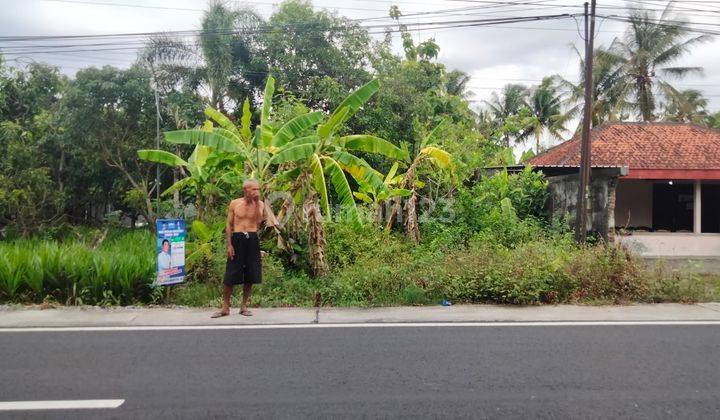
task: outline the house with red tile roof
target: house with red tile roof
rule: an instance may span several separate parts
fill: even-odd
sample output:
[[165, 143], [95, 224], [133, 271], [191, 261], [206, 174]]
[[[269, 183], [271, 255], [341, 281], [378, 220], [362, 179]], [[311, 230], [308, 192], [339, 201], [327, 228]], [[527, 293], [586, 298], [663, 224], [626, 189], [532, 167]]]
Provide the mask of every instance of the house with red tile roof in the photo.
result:
[[[649, 256], [687, 256], [720, 257], [720, 132], [694, 124], [663, 123], [605, 123], [591, 130], [591, 178], [589, 202], [588, 229], [608, 239], [620, 241], [641, 254]], [[530, 159], [529, 164], [545, 173], [550, 183], [549, 209], [552, 215], [572, 219], [576, 211], [580, 154], [580, 137], [575, 137]]]

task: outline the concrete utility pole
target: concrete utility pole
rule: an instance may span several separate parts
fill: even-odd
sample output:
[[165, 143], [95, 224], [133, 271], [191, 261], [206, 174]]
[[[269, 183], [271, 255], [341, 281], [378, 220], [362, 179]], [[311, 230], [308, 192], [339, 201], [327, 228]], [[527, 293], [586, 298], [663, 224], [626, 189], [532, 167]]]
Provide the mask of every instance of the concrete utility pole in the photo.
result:
[[592, 115], [593, 97], [592, 93], [593, 85], [593, 67], [595, 20], [596, 0], [591, 0], [590, 11], [588, 13], [588, 3], [584, 3], [585, 52], [584, 111], [582, 124], [581, 151], [579, 171], [579, 183], [577, 203], [577, 215], [576, 220], [575, 235], [577, 242], [581, 243], [585, 242], [587, 234], [587, 204], [589, 196], [588, 189], [590, 180], [591, 164], [591, 150], [590, 131], [592, 127]]
[[[159, 150], [160, 148], [160, 113], [159, 96], [157, 86], [155, 82], [154, 92], [155, 96], [156, 116], [156, 149]], [[158, 162], [156, 165], [156, 218], [160, 218], [160, 165]]]

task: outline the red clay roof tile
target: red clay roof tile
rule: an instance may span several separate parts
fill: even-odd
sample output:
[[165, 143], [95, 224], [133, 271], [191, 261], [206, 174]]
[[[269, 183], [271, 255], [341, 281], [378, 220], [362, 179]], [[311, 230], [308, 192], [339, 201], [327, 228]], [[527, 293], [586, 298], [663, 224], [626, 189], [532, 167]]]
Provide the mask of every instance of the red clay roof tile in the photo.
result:
[[[677, 123], [605, 123], [591, 130], [592, 158], [592, 166], [626, 166], [632, 169], [720, 169], [720, 131], [691, 124]], [[572, 139], [553, 147], [531, 159], [529, 163], [535, 167], [552, 166], [579, 166], [580, 137], [576, 136]]]

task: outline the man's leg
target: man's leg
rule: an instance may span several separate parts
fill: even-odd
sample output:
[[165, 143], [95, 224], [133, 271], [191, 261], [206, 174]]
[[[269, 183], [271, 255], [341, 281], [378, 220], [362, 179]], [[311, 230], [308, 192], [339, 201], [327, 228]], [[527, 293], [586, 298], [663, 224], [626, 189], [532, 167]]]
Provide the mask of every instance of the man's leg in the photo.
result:
[[251, 292], [252, 284], [250, 281], [246, 281], [243, 286], [243, 295], [240, 313], [241, 315], [250, 316], [253, 314], [247, 309], [247, 306]]
[[230, 302], [233, 290], [233, 286], [231, 285], [224, 284], [223, 291], [223, 306], [221, 310], [213, 314], [211, 318], [216, 318], [229, 315], [230, 311]]
[[222, 311], [228, 313], [229, 313], [232, 294], [233, 292], [233, 286], [231, 285], [224, 285], [223, 294], [223, 306]]

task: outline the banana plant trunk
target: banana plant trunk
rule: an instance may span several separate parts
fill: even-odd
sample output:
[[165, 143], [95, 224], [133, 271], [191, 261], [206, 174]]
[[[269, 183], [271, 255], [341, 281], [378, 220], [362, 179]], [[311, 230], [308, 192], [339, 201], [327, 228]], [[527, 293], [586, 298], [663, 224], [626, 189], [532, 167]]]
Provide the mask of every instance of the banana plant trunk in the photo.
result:
[[373, 221], [376, 226], [382, 226], [382, 222], [383, 216], [385, 213], [385, 203], [386, 202], [382, 201], [375, 205], [373, 217]]
[[[416, 158], [412, 165], [408, 168], [404, 178], [400, 184], [400, 188], [404, 188], [406, 189], [412, 187], [413, 194], [415, 193], [414, 180], [416, 167], [418, 163], [418, 159]], [[401, 197], [394, 197], [393, 200], [392, 209], [387, 222], [386, 227], [387, 231], [391, 229], [395, 218], [400, 210], [402, 210], [402, 201]], [[402, 222], [402, 214], [399, 221]]]
[[[180, 207], [180, 193], [179, 189], [176, 189], [173, 193], [173, 200], [174, 206], [176, 209]], [[173, 186], [180, 178], [180, 168], [178, 167], [174, 167], [173, 170]]]
[[412, 193], [406, 203], [405, 210], [406, 215], [405, 226], [406, 233], [409, 239], [413, 241], [417, 245], [420, 241], [420, 236], [417, 213], [417, 195], [415, 190], [413, 187]]
[[329, 270], [326, 262], [324, 253], [326, 244], [324, 227], [322, 221], [319, 204], [316, 197], [313, 196], [304, 202], [303, 209], [308, 223], [309, 247], [309, 259], [313, 276], [318, 277], [327, 274]]

